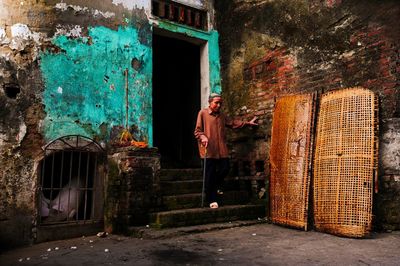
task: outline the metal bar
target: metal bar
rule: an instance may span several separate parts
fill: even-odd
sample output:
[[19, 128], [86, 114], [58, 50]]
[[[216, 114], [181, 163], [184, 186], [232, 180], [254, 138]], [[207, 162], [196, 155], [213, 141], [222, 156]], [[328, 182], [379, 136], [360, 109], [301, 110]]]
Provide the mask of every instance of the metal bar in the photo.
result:
[[39, 204], [38, 204], [40, 207], [40, 215], [38, 215], [39, 219], [39, 223], [40, 225], [42, 221], [41, 210], [41, 206], [43, 199], [42, 199], [44, 196], [43, 191], [44, 181], [45, 165], [46, 157], [44, 157], [42, 161], [42, 169], [40, 175], [41, 181], [40, 179], [40, 184], [41, 184], [38, 191], [39, 193]]
[[89, 168], [90, 152], [88, 152], [87, 155], [86, 173], [85, 182], [86, 180], [85, 185], [85, 192], [84, 209], [84, 215], [83, 219], [86, 220], [87, 203], [87, 196], [88, 190], [87, 192], [88, 186], [88, 182]]
[[[69, 210], [70, 202], [70, 188], [72, 187], [70, 187], [72, 175], [73, 158], [73, 152], [71, 152], [70, 161], [69, 174], [68, 191], [68, 197], [67, 210]], [[67, 221], [69, 221], [69, 216], [67, 213]]]
[[[60, 178], [59, 189], [59, 193], [61, 193], [63, 185], [62, 184], [63, 175], [64, 163], [64, 150], [62, 150], [61, 161]], [[58, 204], [59, 207], [61, 202], [61, 197], [59, 197]]]
[[91, 216], [92, 220], [94, 218], [95, 200], [95, 196], [97, 191], [97, 187], [94, 185], [97, 184], [96, 181], [98, 182], [98, 172], [97, 165], [98, 159], [98, 155], [96, 152], [95, 157], [94, 167], [93, 176], [93, 182], [92, 199], [92, 205]]
[[76, 202], [76, 216], [75, 220], [77, 221], [79, 218], [79, 196], [81, 192], [80, 185], [80, 181], [81, 175], [80, 177], [81, 169], [82, 153], [83, 152], [79, 151], [78, 167], [77, 180], [77, 185]]
[[55, 157], [55, 153], [52, 153], [52, 161], [50, 183], [50, 206], [52, 205], [53, 197], [53, 189], [54, 173], [54, 165]]
[[[38, 204], [40, 212], [41, 201], [46, 198], [42, 192], [49, 191], [50, 199], [57, 196], [56, 192], [61, 193], [62, 190], [68, 192], [66, 206], [61, 210], [60, 205], [63, 203], [61, 198], [54, 200], [58, 205], [59, 212], [63, 211], [62, 215], [66, 214], [66, 218], [62, 221], [49, 221], [43, 220], [41, 215], [38, 216], [38, 223], [55, 224], [82, 223], [89, 223], [91, 219], [93, 220], [96, 214], [97, 210], [96, 200], [102, 200], [100, 196], [95, 194], [101, 191], [103, 185], [100, 179], [98, 168], [99, 160], [98, 155], [103, 151], [102, 147], [92, 140], [90, 144], [86, 139], [91, 139], [76, 135], [69, 135], [52, 142], [54, 145], [53, 149], [50, 144], [45, 147], [45, 157], [42, 161], [41, 169], [39, 186], [37, 191], [39, 200]], [[76, 208], [75, 219], [70, 219], [70, 208], [73, 204], [71, 190], [76, 191]], [[87, 155], [86, 169], [83, 168], [83, 155]], [[80, 216], [79, 208], [83, 208], [83, 215]], [[84, 191], [84, 206], [80, 202], [83, 198]], [[96, 220], [101, 220], [101, 216], [97, 215]], [[81, 179], [85, 174], [85, 180]], [[75, 178], [79, 179], [75, 183]], [[86, 173], [82, 173], [83, 169]], [[52, 202], [49, 207], [54, 204]], [[69, 165], [67, 163], [69, 158]], [[67, 172], [69, 166], [69, 173]], [[58, 178], [56, 174], [59, 174]]]

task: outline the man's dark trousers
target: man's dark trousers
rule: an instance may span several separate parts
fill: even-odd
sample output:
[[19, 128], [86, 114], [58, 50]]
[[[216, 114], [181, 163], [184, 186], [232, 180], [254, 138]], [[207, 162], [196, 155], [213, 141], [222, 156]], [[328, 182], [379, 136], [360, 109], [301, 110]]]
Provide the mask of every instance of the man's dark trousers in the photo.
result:
[[229, 158], [222, 158], [218, 159], [208, 158], [206, 159], [205, 182], [206, 199], [208, 203], [217, 202], [217, 190], [221, 190], [223, 185], [224, 179], [228, 174], [230, 169], [229, 162]]

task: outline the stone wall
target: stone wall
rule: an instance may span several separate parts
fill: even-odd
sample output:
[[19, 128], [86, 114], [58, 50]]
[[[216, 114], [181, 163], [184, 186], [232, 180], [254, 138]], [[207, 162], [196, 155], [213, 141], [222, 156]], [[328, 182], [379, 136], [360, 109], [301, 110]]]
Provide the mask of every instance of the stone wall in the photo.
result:
[[400, 115], [399, 55], [400, 31], [398, 24], [400, 5], [395, 1], [307, 1], [297, 0], [249, 1], [216, 1], [218, 29], [220, 29], [221, 63], [223, 82], [223, 90], [226, 101], [226, 111], [239, 117], [248, 119], [255, 115], [259, 117], [260, 126], [257, 130], [230, 134], [234, 160], [255, 162], [261, 160], [265, 162], [264, 174], [269, 175], [268, 161], [272, 115], [276, 97], [288, 94], [307, 92], [315, 92], [319, 94], [336, 89], [359, 86], [373, 90], [380, 98], [380, 119], [379, 192], [376, 196], [374, 214], [377, 228], [400, 229], [399, 173], [400, 169], [400, 159], [398, 137], [400, 130], [398, 122]]
[[161, 205], [161, 201], [159, 183], [160, 157], [156, 149], [145, 149], [133, 150], [128, 147], [115, 150], [109, 157], [109, 173], [105, 185], [106, 189], [105, 202], [105, 228], [108, 233], [127, 233], [130, 226], [147, 225], [149, 222], [149, 212], [155, 212]]

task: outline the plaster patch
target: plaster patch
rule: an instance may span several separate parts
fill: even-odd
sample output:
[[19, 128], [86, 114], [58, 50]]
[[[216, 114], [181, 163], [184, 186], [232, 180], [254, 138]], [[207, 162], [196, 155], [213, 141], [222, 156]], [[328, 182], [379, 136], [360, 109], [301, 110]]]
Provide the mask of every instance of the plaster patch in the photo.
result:
[[18, 23], [11, 26], [11, 34], [12, 38], [10, 46], [10, 48], [18, 50], [22, 50], [25, 46], [27, 42], [28, 41], [33, 40], [35, 43], [40, 45], [40, 42], [43, 38], [41, 34], [37, 32], [31, 32], [31, 31], [27, 25], [19, 23]]
[[400, 169], [400, 152], [398, 148], [400, 145], [400, 133], [398, 129], [400, 124], [400, 121], [394, 120], [387, 121], [383, 128], [385, 132], [382, 136], [380, 144], [380, 159], [382, 163], [383, 168], [388, 171], [393, 171], [398, 172]]
[[111, 2], [115, 5], [117, 5], [121, 4], [127, 9], [139, 8], [143, 8], [146, 10], [150, 10], [150, 2], [152, 1], [144, 0], [133, 1], [129, 0], [114, 0]]
[[0, 41], [2, 41], [6, 38], [6, 34], [5, 29], [1, 28], [0, 29]]
[[75, 11], [78, 12], [85, 11], [83, 12], [90, 10], [86, 7], [83, 7], [75, 5], [68, 5], [65, 3], [60, 2], [62, 3], [58, 3], [55, 5], [55, 9], [59, 9], [61, 11], [66, 11], [69, 9], [67, 8], [71, 8]]
[[11, 34], [13, 38], [16, 38], [29, 39], [32, 34], [28, 26], [24, 24], [18, 23], [11, 26]]
[[95, 17], [97, 17], [101, 16], [105, 18], [110, 18], [115, 16], [115, 13], [113, 12], [108, 12], [110, 11], [103, 12], [99, 10], [95, 9], [91, 9], [87, 7], [84, 7], [76, 5], [68, 5], [65, 3], [57, 3], [54, 8], [59, 10], [63, 12], [68, 11], [66, 10], [71, 9], [75, 11], [76, 12], [83, 12], [91, 14]]
[[55, 37], [60, 36], [74, 37], [75, 38], [82, 37], [82, 29], [80, 25], [62, 25], [58, 24], [56, 28]]
[[16, 139], [19, 145], [19, 142], [20, 144], [26, 134], [27, 130], [27, 127], [25, 123], [23, 122], [21, 122], [19, 129], [18, 136], [17, 134]]
[[4, 146], [8, 141], [7, 135], [4, 134], [0, 134], [0, 147]]
[[355, 53], [354, 49], [353, 51], [349, 51], [344, 53], [339, 56], [339, 59], [344, 59], [342, 58], [347, 59], [348, 59], [352, 58]]
[[115, 13], [113, 12], [108, 12], [110, 11], [104, 12], [97, 10], [95, 10], [92, 12], [95, 17], [102, 16], [105, 18], [110, 18], [115, 16]]

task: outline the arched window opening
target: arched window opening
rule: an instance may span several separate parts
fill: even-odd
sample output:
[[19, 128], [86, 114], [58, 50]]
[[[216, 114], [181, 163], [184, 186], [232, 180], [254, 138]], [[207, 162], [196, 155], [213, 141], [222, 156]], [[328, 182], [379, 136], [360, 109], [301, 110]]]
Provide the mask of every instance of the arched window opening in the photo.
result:
[[103, 166], [104, 151], [99, 144], [88, 138], [76, 135], [61, 137], [45, 146], [45, 156], [40, 164], [39, 185], [38, 194], [39, 220], [39, 224], [43, 225], [47, 224], [70, 223], [97, 221], [102, 220], [103, 214], [103, 180], [101, 170]]

